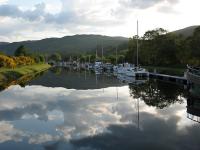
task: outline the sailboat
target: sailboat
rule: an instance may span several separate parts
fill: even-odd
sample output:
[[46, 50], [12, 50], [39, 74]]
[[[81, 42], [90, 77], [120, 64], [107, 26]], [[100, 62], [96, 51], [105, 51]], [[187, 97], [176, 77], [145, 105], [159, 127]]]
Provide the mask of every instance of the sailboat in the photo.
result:
[[140, 76], [144, 77], [142, 76], [149, 76], [148, 70], [147, 72], [146, 69], [140, 67], [139, 64], [139, 60], [138, 62], [139, 58], [138, 60], [139, 49], [138, 38], [139, 37], [138, 34], [138, 20], [137, 23], [137, 66], [135, 67], [131, 67], [125, 70], [127, 71], [125, 72], [127, 76], [132, 76], [133, 77]]
[[120, 74], [124, 74], [125, 75], [127, 71], [128, 70], [129, 70], [135, 66], [130, 66], [132, 65], [128, 63], [118, 64], [117, 66], [117, 61], [119, 61], [117, 59], [118, 55], [117, 57], [118, 53], [117, 51], [118, 49], [116, 46], [116, 65], [112, 67], [114, 68], [113, 69], [114, 73]]
[[[100, 61], [98, 59], [97, 48], [96, 50], [96, 60], [94, 64], [94, 69], [96, 74], [100, 74], [102, 72], [103, 68], [103, 63]], [[103, 50], [102, 49], [102, 51], [103, 51]], [[103, 52], [102, 53], [103, 55]], [[103, 56], [102, 55], [102, 57], [103, 57]]]

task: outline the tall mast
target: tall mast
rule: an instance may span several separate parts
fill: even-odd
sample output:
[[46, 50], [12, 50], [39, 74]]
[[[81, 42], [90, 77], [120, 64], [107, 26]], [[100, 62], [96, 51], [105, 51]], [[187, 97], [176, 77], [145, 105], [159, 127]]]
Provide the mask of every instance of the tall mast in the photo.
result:
[[97, 53], [97, 48], [96, 50], [96, 61], [98, 56]]
[[104, 50], [102, 45], [102, 63], [103, 61], [103, 50]]
[[139, 37], [138, 32], [139, 28], [138, 30], [138, 19], [137, 22], [137, 69], [139, 64], [138, 63], [138, 48], [139, 50], [138, 39]]
[[72, 60], [71, 55], [70, 57], [70, 60], [69, 60], [71, 64]]
[[116, 47], [116, 64], [117, 66], [118, 57], [117, 59], [118, 55], [118, 47]]

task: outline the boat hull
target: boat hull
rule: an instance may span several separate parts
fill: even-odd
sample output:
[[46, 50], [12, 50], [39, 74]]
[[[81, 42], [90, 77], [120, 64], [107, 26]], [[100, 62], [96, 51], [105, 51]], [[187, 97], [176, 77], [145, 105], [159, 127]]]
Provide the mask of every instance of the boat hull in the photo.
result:
[[191, 83], [198, 84], [200, 85], [200, 76], [192, 73], [191, 72], [187, 72], [186, 76], [187, 80]]

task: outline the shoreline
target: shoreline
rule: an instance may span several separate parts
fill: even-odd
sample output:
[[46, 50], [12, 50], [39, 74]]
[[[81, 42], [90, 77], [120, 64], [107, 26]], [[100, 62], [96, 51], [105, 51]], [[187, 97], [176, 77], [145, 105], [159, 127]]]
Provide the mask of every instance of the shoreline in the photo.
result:
[[51, 66], [47, 64], [33, 64], [35, 65], [21, 66], [13, 69], [7, 68], [1, 68], [0, 71], [0, 85], [2, 85], [6, 83], [9, 84], [9, 82], [12, 82], [13, 80], [17, 80], [23, 77], [24, 76], [30, 76], [30, 75], [39, 73], [44, 71], [50, 68]]
[[187, 68], [179, 67], [170, 67], [156, 66], [143, 66], [144, 68], [151, 72], [154, 72], [154, 69], [156, 69], [156, 72], [159, 73], [167, 74], [172, 75], [176, 75], [183, 76], [186, 69]]

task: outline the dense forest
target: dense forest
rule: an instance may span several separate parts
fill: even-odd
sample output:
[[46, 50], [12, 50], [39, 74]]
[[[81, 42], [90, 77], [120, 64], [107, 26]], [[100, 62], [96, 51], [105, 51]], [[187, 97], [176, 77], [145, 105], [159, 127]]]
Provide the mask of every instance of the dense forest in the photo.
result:
[[[169, 33], [165, 30], [161, 28], [149, 31], [146, 32], [143, 36], [144, 37], [139, 38], [139, 63], [142, 65], [164, 66], [180, 66], [178, 67], [184, 66], [187, 64], [195, 65], [196, 66], [200, 65], [200, 27], [197, 27], [194, 31], [192, 36], [187, 37], [180, 35], [175, 34], [173, 33]], [[126, 54], [125, 60], [129, 62], [136, 63], [136, 55], [137, 51], [136, 50], [137, 36], [133, 36], [135, 37], [129, 39], [129, 49], [127, 53]]]

